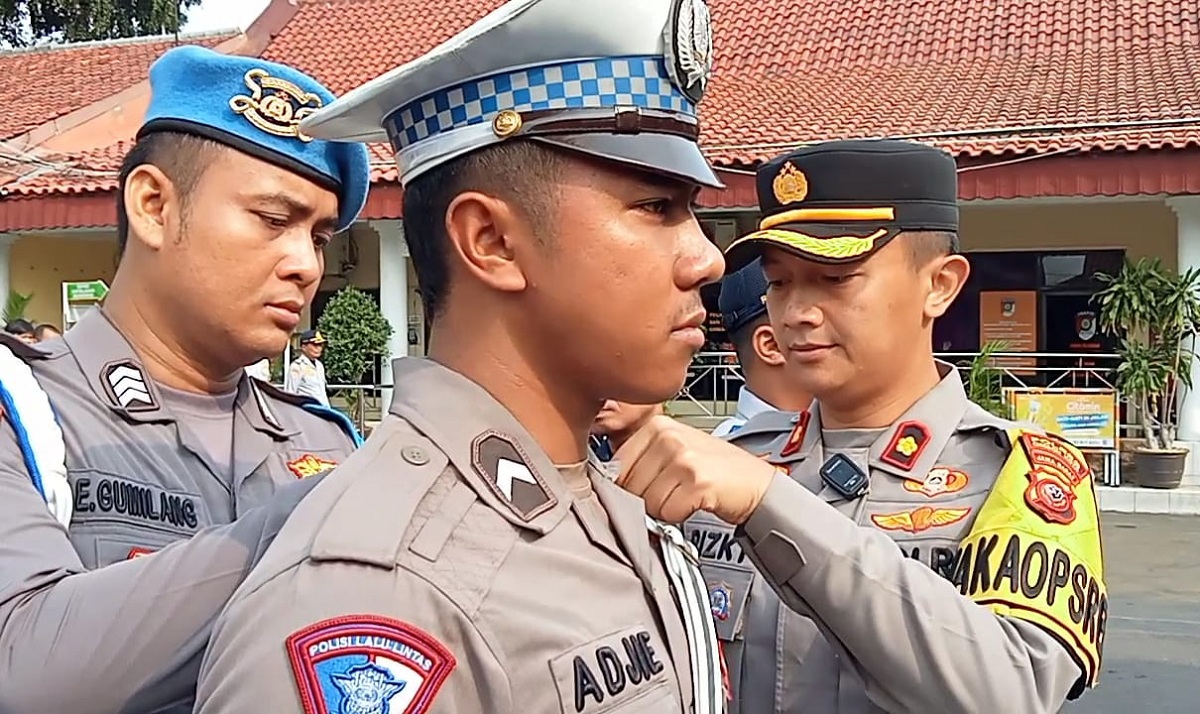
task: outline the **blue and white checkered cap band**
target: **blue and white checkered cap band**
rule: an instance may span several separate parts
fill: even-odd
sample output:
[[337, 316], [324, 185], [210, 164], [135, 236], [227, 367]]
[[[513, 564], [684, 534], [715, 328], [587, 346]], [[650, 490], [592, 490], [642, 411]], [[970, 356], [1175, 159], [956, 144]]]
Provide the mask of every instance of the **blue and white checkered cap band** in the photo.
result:
[[667, 72], [664, 58], [660, 56], [626, 56], [560, 63], [505, 72], [432, 93], [399, 109], [385, 119], [384, 126], [398, 151], [430, 137], [455, 129], [488, 122], [501, 110], [528, 111], [554, 109], [630, 106], [679, 112], [694, 117], [697, 108], [672, 82]]

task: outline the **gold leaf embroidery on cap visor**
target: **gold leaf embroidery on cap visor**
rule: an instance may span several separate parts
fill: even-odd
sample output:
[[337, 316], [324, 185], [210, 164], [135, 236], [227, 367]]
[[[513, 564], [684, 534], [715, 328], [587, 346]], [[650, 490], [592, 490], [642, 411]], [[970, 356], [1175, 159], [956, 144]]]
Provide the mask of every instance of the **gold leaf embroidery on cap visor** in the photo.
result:
[[769, 242], [785, 245], [801, 252], [829, 259], [843, 259], [859, 257], [868, 254], [874, 249], [876, 241], [888, 234], [887, 228], [881, 228], [867, 236], [839, 236], [823, 238], [792, 231], [774, 230], [766, 230], [755, 232], [732, 243], [726, 253], [739, 244], [752, 241]]

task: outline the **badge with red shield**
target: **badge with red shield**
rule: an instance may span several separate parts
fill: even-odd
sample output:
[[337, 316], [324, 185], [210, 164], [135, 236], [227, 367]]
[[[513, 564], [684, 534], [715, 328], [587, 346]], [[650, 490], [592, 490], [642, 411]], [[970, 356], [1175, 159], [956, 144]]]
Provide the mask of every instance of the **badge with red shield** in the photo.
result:
[[1031, 433], [1021, 434], [1020, 441], [1032, 467], [1027, 476], [1029, 483], [1025, 492], [1025, 500], [1031, 509], [1048, 522], [1068, 525], [1076, 519], [1076, 488], [1091, 476], [1091, 469], [1084, 458], [1059, 438]]

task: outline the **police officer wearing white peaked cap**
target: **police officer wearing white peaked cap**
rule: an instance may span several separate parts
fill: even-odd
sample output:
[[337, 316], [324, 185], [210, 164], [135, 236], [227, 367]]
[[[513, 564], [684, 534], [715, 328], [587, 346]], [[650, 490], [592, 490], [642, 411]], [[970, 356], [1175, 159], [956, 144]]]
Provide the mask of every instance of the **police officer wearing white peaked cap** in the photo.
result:
[[505, 714], [545, 712], [722, 712], [726, 702], [716, 633], [695, 553], [678, 530], [647, 518], [644, 501], [615, 486], [588, 457], [587, 432], [605, 399], [654, 404], [675, 395], [704, 339], [700, 287], [719, 279], [724, 261], [700, 229], [691, 206], [700, 187], [721, 185], [699, 149], [697, 110], [713, 60], [708, 9], [703, 0], [514, 0], [426, 54], [348, 94], [304, 122], [304, 132], [328, 140], [390, 141], [397, 152], [405, 194], [405, 232], [431, 325], [428, 359], [398, 359], [391, 411], [360, 452], [311, 492], [218, 622], [201, 675], [197, 712], [222, 714], [306, 712]]

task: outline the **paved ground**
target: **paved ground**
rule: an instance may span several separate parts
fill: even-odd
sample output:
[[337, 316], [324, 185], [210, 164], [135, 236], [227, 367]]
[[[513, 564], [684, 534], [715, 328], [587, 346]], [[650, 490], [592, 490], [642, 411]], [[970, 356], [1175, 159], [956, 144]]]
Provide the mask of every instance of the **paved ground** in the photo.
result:
[[1072, 714], [1197, 714], [1200, 710], [1200, 517], [1105, 513], [1103, 519], [1110, 600], [1110, 615], [1104, 655], [1105, 669], [1100, 686], [1063, 710]]

